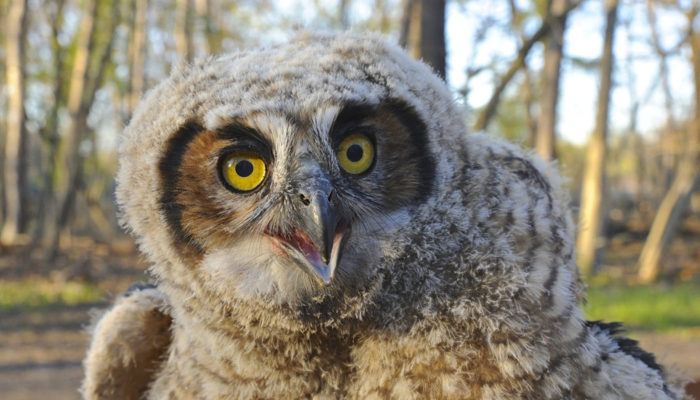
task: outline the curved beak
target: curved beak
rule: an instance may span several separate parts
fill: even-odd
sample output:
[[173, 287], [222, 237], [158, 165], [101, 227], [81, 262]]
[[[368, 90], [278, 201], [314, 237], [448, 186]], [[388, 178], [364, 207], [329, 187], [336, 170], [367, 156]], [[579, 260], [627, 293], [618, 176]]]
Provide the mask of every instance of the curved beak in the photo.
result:
[[298, 227], [293, 238], [282, 238], [281, 242], [287, 252], [300, 268], [321, 284], [326, 285], [330, 283], [333, 278], [340, 257], [346, 231], [345, 227], [339, 221], [337, 210], [333, 200], [334, 190], [326, 174], [321, 171], [317, 163], [311, 160], [304, 160], [301, 165], [300, 172], [301, 177], [298, 187], [295, 211], [295, 225]]
[[308, 262], [305, 269], [318, 277], [325, 284], [329, 284], [333, 277], [339, 253], [339, 246], [334, 246], [338, 222], [336, 208], [329, 199], [333, 194], [331, 189], [324, 187], [318, 188], [310, 198], [301, 199], [302, 193], [299, 198], [303, 203], [299, 214], [301, 231], [308, 236], [312, 249], [302, 245], [302, 250]]

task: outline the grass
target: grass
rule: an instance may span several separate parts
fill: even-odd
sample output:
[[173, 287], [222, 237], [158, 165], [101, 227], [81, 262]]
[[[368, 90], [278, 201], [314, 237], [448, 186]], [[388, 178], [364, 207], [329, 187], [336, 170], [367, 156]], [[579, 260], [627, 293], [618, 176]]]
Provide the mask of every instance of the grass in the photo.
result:
[[52, 304], [63, 304], [72, 305], [82, 303], [99, 301], [104, 299], [105, 294], [93, 284], [78, 282], [66, 282], [60, 283], [48, 281], [25, 280], [23, 281], [0, 281], [0, 309], [4, 309], [22, 306], [29, 307], [35, 307]]
[[590, 287], [587, 294], [588, 302], [585, 308], [588, 319], [623, 322], [628, 329], [647, 331], [667, 331], [692, 328], [700, 328], [700, 283], [685, 283], [672, 286], [612, 286]]

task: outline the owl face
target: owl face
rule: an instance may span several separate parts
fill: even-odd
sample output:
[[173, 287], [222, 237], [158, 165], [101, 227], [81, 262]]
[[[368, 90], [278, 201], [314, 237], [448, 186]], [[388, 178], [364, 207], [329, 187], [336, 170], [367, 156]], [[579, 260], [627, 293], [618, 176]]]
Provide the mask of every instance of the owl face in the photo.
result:
[[324, 292], [344, 291], [362, 285], [381, 255], [381, 247], [402, 224], [410, 223], [409, 209], [427, 196], [433, 185], [434, 163], [427, 149], [426, 126], [411, 107], [400, 100], [386, 99], [377, 104], [349, 103], [331, 105], [308, 112], [281, 109], [258, 112], [232, 119], [213, 129], [206, 129], [196, 120], [188, 121], [170, 139], [158, 167], [161, 178], [162, 194], [159, 200], [176, 248], [183, 259], [200, 269], [220, 292], [250, 297], [272, 295], [285, 302]]
[[117, 193], [123, 224], [135, 234], [140, 246], [154, 264], [151, 270], [160, 280], [196, 297], [232, 306], [236, 302], [261, 300], [259, 304], [318, 304], [325, 301], [347, 304], [360, 298], [368, 299], [369, 288], [378, 288], [388, 259], [399, 259], [401, 250], [411, 245], [407, 231], [420, 224], [417, 215], [430, 215], [433, 205], [449, 194], [454, 166], [458, 164], [459, 138], [450, 134], [463, 128], [446, 87], [427, 67], [378, 37], [332, 36], [301, 36], [284, 45], [223, 56], [184, 67], [151, 91], [137, 109], [122, 138]]

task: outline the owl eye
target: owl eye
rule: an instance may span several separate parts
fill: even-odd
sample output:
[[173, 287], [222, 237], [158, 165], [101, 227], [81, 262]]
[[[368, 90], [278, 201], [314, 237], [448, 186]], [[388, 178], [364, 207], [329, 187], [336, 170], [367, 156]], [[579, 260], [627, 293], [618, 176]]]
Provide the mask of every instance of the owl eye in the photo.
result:
[[260, 186], [266, 175], [266, 162], [257, 154], [245, 151], [237, 151], [224, 156], [222, 161], [219, 165], [221, 176], [227, 186], [237, 192], [249, 192]]
[[365, 134], [352, 134], [344, 139], [340, 144], [337, 151], [337, 158], [342, 169], [351, 174], [361, 174], [367, 171], [373, 164], [375, 156], [375, 150], [373, 142]]

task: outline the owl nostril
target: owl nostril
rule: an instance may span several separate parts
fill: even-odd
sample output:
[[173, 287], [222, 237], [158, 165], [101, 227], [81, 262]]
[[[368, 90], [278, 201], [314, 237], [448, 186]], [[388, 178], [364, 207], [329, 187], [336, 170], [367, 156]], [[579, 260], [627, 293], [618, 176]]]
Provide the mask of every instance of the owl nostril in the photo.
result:
[[299, 194], [299, 197], [302, 202], [305, 206], [308, 206], [310, 204], [310, 200], [303, 194]]
[[334, 196], [335, 192], [334, 188], [333, 190], [331, 190], [328, 196], [328, 201], [330, 202]]

